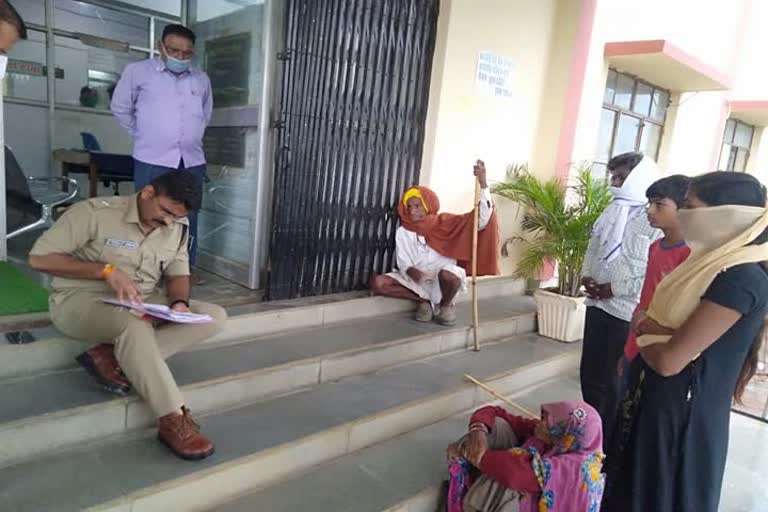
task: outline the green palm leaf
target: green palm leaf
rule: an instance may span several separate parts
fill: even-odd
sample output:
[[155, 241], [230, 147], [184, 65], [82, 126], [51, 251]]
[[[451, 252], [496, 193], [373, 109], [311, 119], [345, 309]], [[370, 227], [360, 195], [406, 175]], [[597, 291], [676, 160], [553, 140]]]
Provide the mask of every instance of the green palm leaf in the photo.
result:
[[506, 180], [495, 185], [491, 191], [498, 195], [519, 203], [525, 210], [521, 223], [522, 233], [511, 237], [505, 244], [513, 243], [523, 245], [523, 254], [517, 266], [515, 276], [533, 279], [541, 270], [547, 261], [556, 262], [558, 269], [559, 293], [575, 297], [579, 292], [580, 274], [590, 237], [592, 226], [611, 201], [611, 196], [606, 181], [594, 178], [589, 165], [581, 165], [571, 187], [556, 179], [543, 181], [530, 174], [526, 165], [517, 165], [509, 167]]

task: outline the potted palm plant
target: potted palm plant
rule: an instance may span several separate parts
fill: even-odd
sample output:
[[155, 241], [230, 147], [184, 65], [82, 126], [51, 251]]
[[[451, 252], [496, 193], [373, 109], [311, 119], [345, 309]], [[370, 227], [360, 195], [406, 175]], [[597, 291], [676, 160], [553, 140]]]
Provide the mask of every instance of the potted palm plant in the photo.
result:
[[523, 244], [523, 253], [516, 269], [516, 277], [531, 279], [536, 278], [547, 263], [556, 265], [558, 284], [556, 288], [535, 290], [534, 295], [538, 309], [539, 333], [543, 336], [570, 343], [582, 338], [586, 308], [585, 299], [581, 291], [581, 272], [593, 225], [612, 199], [606, 181], [593, 177], [589, 165], [579, 168], [571, 186], [558, 179], [542, 180], [530, 174], [525, 166], [510, 166], [505, 181], [494, 186], [493, 193], [519, 203], [524, 211], [521, 224], [522, 234], [512, 237], [504, 243], [503, 251], [509, 243]]

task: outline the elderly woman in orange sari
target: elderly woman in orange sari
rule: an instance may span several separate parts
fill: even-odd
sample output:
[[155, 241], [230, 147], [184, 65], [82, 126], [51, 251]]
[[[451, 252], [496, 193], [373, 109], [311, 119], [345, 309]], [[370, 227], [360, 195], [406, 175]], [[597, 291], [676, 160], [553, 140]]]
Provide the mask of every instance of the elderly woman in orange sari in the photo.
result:
[[[439, 212], [440, 204], [437, 195], [427, 187], [419, 186], [407, 189], [398, 204], [398, 212], [401, 224], [396, 233], [396, 250], [397, 270], [387, 274], [374, 276], [370, 283], [371, 290], [379, 295], [414, 301], [417, 305], [415, 320], [422, 322], [429, 322], [435, 319], [439, 324], [449, 326], [456, 323], [455, 299], [458, 294], [466, 290], [467, 269], [471, 266], [473, 229], [473, 212], [460, 215]], [[478, 159], [474, 167], [482, 192], [479, 204], [477, 275], [498, 275], [498, 248], [499, 234], [497, 217], [487, 185], [485, 164]]]

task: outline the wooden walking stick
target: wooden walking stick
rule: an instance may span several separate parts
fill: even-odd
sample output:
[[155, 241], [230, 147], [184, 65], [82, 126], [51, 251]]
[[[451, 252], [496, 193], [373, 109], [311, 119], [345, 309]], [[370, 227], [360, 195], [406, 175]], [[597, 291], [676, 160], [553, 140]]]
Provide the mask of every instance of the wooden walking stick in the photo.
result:
[[474, 343], [474, 351], [479, 351], [480, 347], [478, 335], [478, 325], [479, 321], [478, 306], [477, 277], [477, 261], [478, 239], [479, 215], [480, 187], [479, 179], [475, 177], [474, 205], [473, 218], [472, 253], [471, 269], [472, 275], [472, 320]]
[[518, 410], [528, 416], [532, 418], [538, 418], [539, 416], [535, 414], [523, 407], [501, 395], [490, 387], [468, 374], [465, 374], [464, 377], [471, 382], [475, 384], [496, 398], [502, 401], [508, 405]]

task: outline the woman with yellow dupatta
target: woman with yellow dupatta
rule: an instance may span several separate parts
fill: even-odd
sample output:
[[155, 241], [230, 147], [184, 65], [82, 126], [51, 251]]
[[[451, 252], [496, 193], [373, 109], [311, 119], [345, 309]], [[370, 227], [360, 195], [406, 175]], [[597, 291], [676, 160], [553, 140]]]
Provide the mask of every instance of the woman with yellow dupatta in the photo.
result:
[[635, 324], [642, 358], [632, 368], [631, 384], [620, 409], [619, 429], [608, 452], [607, 464], [608, 481], [602, 511], [611, 512], [717, 512], [727, 454], [730, 409], [733, 399], [739, 400], [756, 367], [761, 328], [768, 308], [768, 274], [764, 265], [768, 258], [768, 214], [765, 189], [752, 175], [718, 172], [693, 178], [687, 197], [687, 208], [679, 212], [683, 233], [692, 252], [689, 258], [666, 277], [657, 288], [645, 318]]

